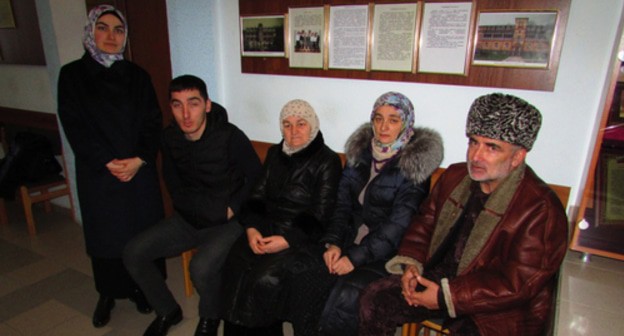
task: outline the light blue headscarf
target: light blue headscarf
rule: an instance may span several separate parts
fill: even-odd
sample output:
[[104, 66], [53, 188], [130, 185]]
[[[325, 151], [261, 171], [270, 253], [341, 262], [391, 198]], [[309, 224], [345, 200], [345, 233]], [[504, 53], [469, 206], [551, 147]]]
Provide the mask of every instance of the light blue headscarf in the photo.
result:
[[[100, 5], [93, 8], [89, 13], [84, 29], [83, 46], [97, 62], [108, 68], [116, 61], [124, 59], [123, 54], [127, 41], [127, 37], [128, 29], [126, 20], [121, 12], [111, 5]], [[124, 41], [124, 44], [119, 53], [111, 54], [103, 52], [96, 46], [94, 36], [95, 25], [98, 18], [104, 14], [113, 12], [117, 16], [118, 16], [124, 26], [126, 33], [126, 37]]]

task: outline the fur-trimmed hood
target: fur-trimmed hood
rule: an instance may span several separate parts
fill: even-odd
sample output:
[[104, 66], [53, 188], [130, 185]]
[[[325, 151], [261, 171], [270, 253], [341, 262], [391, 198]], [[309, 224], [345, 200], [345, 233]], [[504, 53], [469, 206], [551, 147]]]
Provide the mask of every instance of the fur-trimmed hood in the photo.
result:
[[[402, 174], [415, 183], [421, 183], [427, 179], [439, 166], [443, 159], [444, 151], [442, 138], [438, 132], [429, 128], [417, 127], [413, 127], [414, 134], [408, 144], [402, 149], [398, 155], [398, 166]], [[348, 165], [355, 166], [363, 162], [365, 159], [364, 151], [370, 151], [371, 140], [373, 137], [373, 131], [370, 123], [365, 123], [358, 128], [348, 139], [345, 145], [345, 153]]]

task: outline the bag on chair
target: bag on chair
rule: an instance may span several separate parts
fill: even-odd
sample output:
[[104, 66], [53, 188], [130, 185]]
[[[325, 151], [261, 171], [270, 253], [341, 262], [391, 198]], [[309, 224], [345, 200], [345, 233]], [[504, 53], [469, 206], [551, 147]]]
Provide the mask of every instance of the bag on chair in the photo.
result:
[[11, 200], [14, 199], [16, 190], [19, 185], [27, 183], [35, 183], [56, 176], [62, 171], [62, 167], [55, 158], [53, 148], [48, 138], [42, 135], [30, 132], [18, 132], [11, 141], [9, 151], [5, 157], [0, 162], [0, 197]]

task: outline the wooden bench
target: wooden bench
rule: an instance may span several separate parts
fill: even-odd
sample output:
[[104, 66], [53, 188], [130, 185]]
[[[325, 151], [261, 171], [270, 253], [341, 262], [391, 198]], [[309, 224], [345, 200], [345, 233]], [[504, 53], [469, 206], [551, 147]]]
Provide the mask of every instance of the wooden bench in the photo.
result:
[[[442, 328], [442, 326], [434, 321], [423, 321], [420, 323], [407, 323], [403, 325], [402, 332], [402, 336], [414, 336], [418, 335], [422, 328], [424, 336], [435, 335], [448, 335], [449, 331]], [[195, 251], [194, 249], [182, 253], [182, 264], [184, 280], [185, 293], [187, 297], [192, 295], [194, 291], [190, 276], [189, 263]], [[549, 184], [550, 188], [556, 193], [565, 208], [567, 205], [570, 191], [570, 187], [552, 184]], [[254, 148], [262, 163], [264, 162], [268, 150], [272, 143], [256, 141], [251, 141]], [[431, 176], [431, 183], [430, 188], [432, 188], [445, 170], [445, 168], [437, 168]], [[338, 153], [344, 166], [347, 157], [342, 153]]]
[[[63, 157], [63, 153], [58, 122], [55, 114], [0, 107], [0, 138], [5, 154], [9, 151], [9, 141], [19, 132], [27, 131], [43, 135], [50, 140], [53, 146], [54, 154]], [[66, 176], [59, 176], [61, 177], [35, 183], [23, 184], [18, 186], [17, 197], [21, 202], [24, 212], [29, 235], [34, 236], [36, 232], [35, 222], [32, 210], [32, 204], [43, 202], [45, 211], [48, 212], [52, 211], [50, 200], [56, 198], [64, 196], [68, 196], [71, 210], [72, 218], [74, 214], [73, 207], [73, 201], [71, 195], [70, 185]], [[5, 200], [0, 197], [0, 225], [4, 225], [8, 224], [8, 218], [6, 212]], [[61, 163], [64, 168], [65, 162], [63, 158]]]
[[[192, 257], [196, 251], [196, 249], [192, 249], [182, 253], [182, 263], [184, 282], [185, 295], [188, 297], [192, 295], [194, 291], [190, 275], [189, 267], [190, 261]], [[265, 142], [257, 141], [251, 141], [253, 147], [256, 152], [262, 163], [264, 163], [268, 150], [274, 143]], [[343, 166], [345, 165], [346, 159], [345, 155], [342, 153], [338, 153], [342, 162]]]

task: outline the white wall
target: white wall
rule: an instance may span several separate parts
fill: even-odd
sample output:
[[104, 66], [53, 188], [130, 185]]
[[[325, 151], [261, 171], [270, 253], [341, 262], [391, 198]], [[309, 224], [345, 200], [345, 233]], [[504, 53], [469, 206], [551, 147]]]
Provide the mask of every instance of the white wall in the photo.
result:
[[[305, 98], [315, 107], [321, 120], [321, 127], [328, 143], [334, 150], [341, 151], [347, 136], [360, 124], [367, 120], [373, 101], [382, 93], [391, 90], [403, 92], [411, 98], [416, 108], [417, 124], [436, 129], [443, 135], [446, 149], [443, 166], [464, 160], [466, 140], [463, 134], [466, 112], [476, 96], [496, 91], [515, 94], [531, 102], [541, 110], [544, 118], [542, 129], [533, 151], [529, 154], [528, 162], [547, 182], [573, 186], [571, 204], [578, 204], [576, 199], [583, 184], [596, 126], [597, 116], [601, 110], [605, 84], [615, 53], [614, 46], [618, 40], [624, 0], [572, 1], [555, 90], [551, 92], [426, 84], [284, 76], [241, 74], [239, 53], [238, 0], [167, 0], [173, 76], [191, 72], [205, 79], [212, 98], [228, 108], [231, 120], [247, 133], [252, 140], [279, 141], [277, 116], [284, 103], [293, 98]], [[85, 17], [83, 0], [36, 0], [39, 18], [43, 22], [46, 58], [50, 60], [49, 67], [36, 67], [0, 65], [0, 106], [51, 112], [56, 112], [55, 89], [58, 66], [81, 55], [80, 38]]]
[[[215, 76], [219, 86], [213, 98], [223, 104], [229, 110], [230, 120], [244, 130], [252, 140], [279, 141], [277, 117], [283, 104], [293, 98], [307, 99], [315, 108], [321, 121], [321, 128], [329, 145], [337, 151], [342, 151], [345, 140], [356, 127], [367, 120], [374, 100], [382, 93], [393, 90], [402, 92], [412, 99], [416, 110], [416, 123], [439, 131], [445, 140], [445, 157], [442, 167], [464, 159], [467, 141], [464, 135], [464, 126], [467, 110], [477, 96], [496, 91], [517, 95], [529, 101], [541, 110], [544, 121], [537, 141], [527, 161], [546, 182], [572, 186], [571, 205], [578, 204], [576, 198], [583, 185], [587, 162], [591, 154], [597, 119], [601, 109], [606, 79], [611, 67], [621, 19], [624, 0], [584, 1], [572, 1], [555, 90], [551, 92], [411, 83], [247, 74], [241, 74], [239, 53], [238, 2], [230, 0], [214, 0], [208, 4], [203, 0], [174, 1], [169, 0], [171, 42], [179, 51], [172, 51], [172, 64], [175, 74], [190, 72], [214, 83]], [[178, 11], [188, 14], [200, 8], [206, 11], [195, 11], [193, 20], [179, 21]], [[217, 36], [216, 43], [203, 43], [207, 36]], [[216, 27], [198, 24], [197, 21], [214, 23]], [[210, 90], [215, 92], [213, 83]]]

